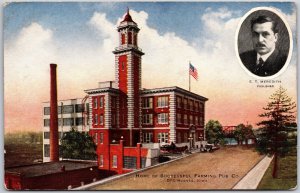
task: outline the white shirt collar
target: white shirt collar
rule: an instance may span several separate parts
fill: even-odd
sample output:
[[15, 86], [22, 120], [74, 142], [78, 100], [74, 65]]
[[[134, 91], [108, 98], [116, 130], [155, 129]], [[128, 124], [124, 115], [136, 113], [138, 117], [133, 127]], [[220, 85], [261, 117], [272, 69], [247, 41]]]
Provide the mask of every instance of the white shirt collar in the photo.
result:
[[259, 62], [259, 58], [263, 58], [261, 59], [265, 62], [273, 52], [274, 52], [275, 48], [270, 52], [266, 54], [262, 55], [261, 55], [257, 53], [257, 64]]

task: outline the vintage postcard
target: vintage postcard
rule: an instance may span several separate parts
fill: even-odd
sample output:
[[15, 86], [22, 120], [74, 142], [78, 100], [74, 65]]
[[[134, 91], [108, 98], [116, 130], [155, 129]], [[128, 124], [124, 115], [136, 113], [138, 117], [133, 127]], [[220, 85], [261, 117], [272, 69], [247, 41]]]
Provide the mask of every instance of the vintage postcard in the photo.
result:
[[159, 2], [11, 2], [3, 5], [4, 63], [4, 185], [7, 190], [240, 190], [295, 190], [297, 186], [297, 54], [297, 7], [295, 2]]

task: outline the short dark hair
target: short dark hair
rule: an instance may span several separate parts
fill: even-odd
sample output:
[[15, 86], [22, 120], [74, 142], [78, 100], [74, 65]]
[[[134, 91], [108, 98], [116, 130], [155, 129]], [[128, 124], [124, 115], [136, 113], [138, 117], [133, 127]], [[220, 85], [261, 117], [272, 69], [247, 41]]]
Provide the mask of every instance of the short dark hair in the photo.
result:
[[275, 22], [271, 17], [265, 15], [261, 15], [261, 16], [256, 17], [251, 20], [251, 30], [253, 30], [254, 23], [255, 24], [260, 24], [268, 22], [271, 22], [272, 24], [272, 29], [274, 33], [278, 33], [277, 24], [276, 20]]

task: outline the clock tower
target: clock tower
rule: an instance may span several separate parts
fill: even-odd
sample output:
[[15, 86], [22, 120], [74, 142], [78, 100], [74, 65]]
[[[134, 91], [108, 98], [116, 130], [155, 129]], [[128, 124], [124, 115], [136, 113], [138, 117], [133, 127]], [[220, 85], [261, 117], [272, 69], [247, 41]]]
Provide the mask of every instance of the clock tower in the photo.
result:
[[130, 146], [134, 146], [138, 142], [140, 141], [140, 136], [139, 131], [141, 127], [141, 99], [140, 95], [141, 85], [141, 56], [145, 54], [142, 51], [138, 46], [138, 35], [139, 29], [137, 25], [132, 19], [129, 13], [129, 8], [123, 20], [122, 20], [116, 30], [119, 32], [119, 46], [115, 48], [113, 52], [115, 55], [115, 80], [117, 86], [120, 91], [119, 104], [119, 128], [124, 129], [128, 129], [130, 134]]

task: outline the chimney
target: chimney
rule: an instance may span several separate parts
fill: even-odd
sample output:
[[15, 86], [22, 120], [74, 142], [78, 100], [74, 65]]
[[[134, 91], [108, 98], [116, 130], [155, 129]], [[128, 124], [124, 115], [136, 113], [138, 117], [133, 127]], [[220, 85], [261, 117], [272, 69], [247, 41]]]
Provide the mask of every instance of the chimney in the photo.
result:
[[50, 64], [50, 80], [51, 78], [50, 85], [50, 160], [51, 162], [55, 162], [59, 161], [59, 152], [58, 133], [58, 121], [57, 102], [57, 82], [56, 69], [57, 65], [55, 64]]

